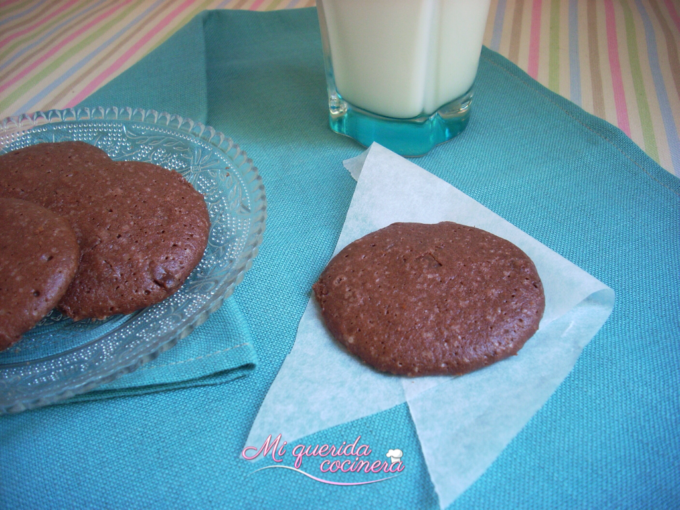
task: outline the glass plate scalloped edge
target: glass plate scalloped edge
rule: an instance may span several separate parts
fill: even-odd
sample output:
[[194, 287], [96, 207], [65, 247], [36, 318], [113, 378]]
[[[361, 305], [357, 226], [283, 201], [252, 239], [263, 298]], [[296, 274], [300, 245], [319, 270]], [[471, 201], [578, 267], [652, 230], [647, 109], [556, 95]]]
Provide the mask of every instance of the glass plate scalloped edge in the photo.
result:
[[[251, 266], [262, 240], [267, 212], [265, 190], [259, 173], [252, 161], [230, 138], [212, 128], [177, 115], [150, 110], [112, 107], [96, 107], [46, 111], [5, 118], [0, 124], [0, 153], [43, 141], [83, 140], [103, 148], [113, 159], [131, 159], [151, 162], [180, 171], [206, 198], [211, 218], [211, 235], [202, 261], [179, 291], [159, 304], [125, 317], [101, 338], [96, 338], [96, 330], [102, 323], [84, 321], [72, 324], [95, 330], [95, 339], [61, 353], [30, 361], [0, 365], [0, 414], [17, 412], [58, 402], [85, 392], [133, 371], [173, 346], [205, 321], [233, 292]], [[101, 346], [112, 338], [118, 338], [118, 343]], [[56, 322], [65, 320], [57, 315]]]

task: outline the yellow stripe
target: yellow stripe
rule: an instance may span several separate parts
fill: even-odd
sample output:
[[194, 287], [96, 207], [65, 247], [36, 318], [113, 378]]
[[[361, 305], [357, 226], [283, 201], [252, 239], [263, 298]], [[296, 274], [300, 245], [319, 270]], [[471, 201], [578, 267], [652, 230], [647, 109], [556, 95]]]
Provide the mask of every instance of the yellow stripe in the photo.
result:
[[[619, 58], [632, 138], [668, 169], [671, 163], [666, 134], [649, 65], [644, 27], [635, 2], [642, 1], [654, 27], [660, 67], [676, 124], [680, 127], [680, 105], [677, 75], [672, 74], [680, 54], [680, 34], [669, 15], [664, 0], [626, 0], [631, 14], [627, 25], [621, 0], [613, 0]], [[605, 15], [603, 1], [578, 0], [578, 38], [582, 104], [585, 110], [597, 114], [613, 123], [617, 122], [609, 60]], [[52, 84], [73, 66], [145, 10], [151, 0], [139, 0], [126, 15], [119, 19], [114, 15], [77, 37], [13, 86], [2, 93], [3, 108], [0, 115], [6, 115]], [[538, 81], [568, 98], [570, 93], [569, 25], [569, 0], [542, 0]], [[34, 48], [25, 49], [43, 34], [93, 4], [97, 0], [83, 0], [31, 31], [16, 38], [0, 51], [0, 62], [5, 62], [22, 51], [26, 52], [0, 72], [0, 82], [9, 80], [76, 30], [113, 6], [116, 0], [109, 0], [85, 16], [77, 18]], [[34, 108], [62, 107], [96, 76], [110, 66], [144, 35], [144, 27], [150, 27], [171, 9], [176, 8], [182, 0], [167, 0], [133, 29], [124, 34], [100, 55], [43, 98]], [[506, 0], [498, 51], [526, 70], [528, 65], [532, 7], [534, 0]], [[26, 0], [0, 9], [0, 20], [35, 7], [31, 13], [0, 27], [0, 38], [10, 36], [40, 22], [69, 0], [50, 0], [41, 5], [38, 0]], [[207, 8], [216, 8], [223, 0], [199, 0], [151, 39], [114, 74], [119, 74], [164, 42], [195, 15]], [[492, 1], [483, 42], [488, 45], [492, 38], [498, 0]], [[287, 9], [291, 0], [266, 0], [257, 7], [257, 11]], [[225, 8], [251, 9], [256, 0], [229, 0]], [[633, 67], [631, 39], [637, 46], [637, 72]], [[595, 13], [596, 25], [588, 31], [588, 10]], [[314, 0], [302, 0], [294, 6], [298, 8], [316, 5]], [[558, 32], [551, 37], [551, 22], [559, 21]], [[638, 103], [646, 98], [648, 114], [642, 119], [643, 105]], [[635, 33], [629, 36], [626, 28], [635, 26]], [[105, 30], [101, 30], [112, 18], [116, 20]], [[638, 76], [639, 84], [634, 83], [634, 72]], [[637, 89], [642, 87], [642, 97]]]
[[635, 25], [640, 62], [642, 79], [647, 96], [654, 135], [657, 144], [659, 163], [666, 168], [671, 168], [672, 164], [670, 153], [670, 149], [667, 141], [665, 127], [662, 116], [650, 65], [648, 58], [648, 49], [644, 24], [639, 12], [635, 6], [634, 0], [629, 0], [632, 13]]
[[[39, 45], [31, 49], [30, 52], [26, 53], [11, 66], [5, 69], [0, 75], [0, 82], [7, 77], [19, 72], [28, 65], [50, 50], [56, 44], [66, 38], [70, 32], [73, 32], [82, 26], [85, 25], [102, 13], [111, 8], [110, 5], [103, 4], [83, 17], [77, 17], [70, 23], [65, 25]], [[24, 47], [29, 45], [36, 37], [34, 33], [30, 33], [9, 46], [6, 51], [0, 54], [0, 63], [4, 59], [11, 53], [18, 53]], [[96, 30], [96, 25], [89, 31]]]
[[[73, 61], [74, 55], [69, 55], [68, 51], [75, 50], [85, 55], [103, 41], [107, 37], [102, 37], [101, 32], [95, 31], [88, 34], [86, 37], [75, 42], [75, 46], [51, 59], [46, 66], [37, 69], [28, 77], [24, 83], [14, 87], [11, 93], [2, 100], [0, 100], [0, 110], [4, 110], [9, 103], [17, 103], [22, 104], [34, 94], [28, 95], [24, 87], [28, 86], [32, 89], [40, 90], [53, 81], [52, 74], [56, 72], [57, 77], [61, 75], [59, 68], [66, 70], [71, 67], [69, 60]], [[104, 26], [107, 32], [117, 25], [130, 12], [134, 9], [134, 3], [124, 9], [122, 12], [118, 12], [114, 18], [106, 20]], [[139, 0], [138, 4], [143, 1]]]
[[4, 7], [0, 8], [0, 19], [9, 17], [15, 15], [19, 12], [24, 11], [28, 9], [41, 0], [36, 0], [30, 1], [19, 1]]
[[569, 99], [571, 94], [570, 83], [570, 71], [569, 44], [570, 39], [569, 26], [569, 1], [560, 1], [560, 9], [559, 18], [561, 23], [559, 37], [559, 50], [560, 54], [558, 76], [559, 74], [559, 88], [558, 93]]
[[[99, 73], [114, 63], [116, 59], [123, 55], [128, 48], [135, 44], [138, 39], [144, 35], [144, 31], [139, 31], [134, 26], [129, 37], [122, 37], [116, 42], [107, 47], [105, 51], [74, 75], [60, 87], [61, 93], [53, 95], [51, 101], [60, 104], [66, 96], [72, 97], [77, 95], [68, 93], [80, 85], [83, 86], [88, 83]], [[177, 0], [163, 3], [138, 22], [137, 26], [152, 26], [154, 20], [161, 19], [175, 8], [174, 4]], [[110, 28], [110, 32], [114, 33], [139, 15], [147, 7], [141, 3], [136, 10], [131, 12], [115, 26]], [[75, 56], [71, 60], [75, 63], [83, 58], [84, 54]], [[63, 102], [65, 106], [67, 100]]]

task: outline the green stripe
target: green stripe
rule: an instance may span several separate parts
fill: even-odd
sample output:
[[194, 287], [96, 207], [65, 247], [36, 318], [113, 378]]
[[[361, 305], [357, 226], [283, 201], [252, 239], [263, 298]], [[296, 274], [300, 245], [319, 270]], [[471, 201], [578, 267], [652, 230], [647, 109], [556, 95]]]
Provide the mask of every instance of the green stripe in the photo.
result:
[[70, 77], [72, 79], [67, 83], [62, 83], [59, 88], [61, 92], [51, 97], [50, 102], [58, 105], [71, 90], [79, 90], [83, 88], [83, 84], [88, 83], [93, 77], [100, 73], [107, 62], [123, 49], [129, 42], [128, 34], [134, 32], [140, 26], [145, 27], [149, 26], [156, 20], [161, 18], [173, 9], [173, 5], [169, 2], [161, 3], [154, 10], [147, 12], [143, 18], [135, 17], [136, 23], [133, 27], [128, 27], [128, 31], [113, 41], [102, 52], [98, 54], [96, 59], [92, 61], [78, 73]]
[[145, 56], [153, 51], [162, 44], [173, 35], [180, 28], [190, 21], [194, 17], [201, 12], [206, 9], [208, 5], [212, 3], [212, 0], [205, 0], [200, 6], [195, 8], [186, 16], [185, 16], [172, 32], [167, 33], [167, 34], [143, 54], [139, 56], [141, 58]]
[[[12, 5], [7, 6], [3, 8], [0, 8], [0, 18], [7, 17], [15, 11], [18, 10], [25, 10], [31, 7], [25, 3], [20, 1]], [[50, 5], [47, 2], [41, 7], [44, 8]], [[36, 0], [33, 5], [37, 4], [40, 0]], [[22, 19], [21, 17], [17, 19]]]
[[282, 1], [283, 0], [275, 0], [265, 9], [268, 11], [275, 10]]
[[50, 64], [41, 70], [29, 80], [19, 84], [20, 87], [3, 99], [0, 103], [0, 112], [8, 106], [13, 103], [29, 89], [33, 87], [43, 79], [55, 70], [72, 56], [88, 46], [102, 36], [100, 35], [105, 32], [125, 18], [129, 13], [134, 11], [145, 0], [138, 0], [136, 4], [132, 4], [122, 11], [116, 16], [101, 26], [87, 37], [83, 39], [69, 51], [51, 60]]
[[[46, 23], [39, 28], [41, 34], [50, 30], [55, 25], [62, 21], [62, 20], [76, 11], [82, 10], [84, 6], [77, 3], [70, 8]], [[32, 30], [17, 39], [8, 46], [6, 51], [0, 54], [0, 60], [4, 59], [6, 56], [16, 48], [28, 42], [32, 42], [38, 38], [36, 32]], [[79, 20], [75, 19], [73, 23], [77, 24]]]
[[[77, 17], [70, 23], [66, 25], [59, 30], [58, 34], [62, 34], [65, 30], [69, 31], [76, 29], [85, 24], [97, 14], [111, 6], [104, 4], [97, 9], [89, 13], [88, 16], [82, 19]], [[35, 32], [31, 31], [24, 36], [19, 38], [8, 47], [7, 50], [0, 54], [0, 61], [4, 60], [7, 56], [20, 46], [34, 41], [39, 38]], [[75, 4], [75, 6], [53, 19], [40, 29], [41, 33], [47, 32], [55, 25], [61, 22], [65, 17], [69, 16], [74, 12], [83, 8], [82, 5]], [[51, 38], [43, 42], [39, 48], [33, 48], [34, 52], [39, 49], [42, 50], [44, 46], [48, 45], [51, 41], [54, 42], [54, 34]]]
[[559, 94], [560, 83], [559, 68], [560, 64], [559, 59], [559, 39], [560, 5], [560, 0], [552, 0], [551, 4], [550, 23], [549, 59], [549, 89]]
[[627, 0], [621, 0], [621, 4], [623, 9], [625, 22], [627, 43], [632, 77], [638, 108], [642, 130], [645, 152], [658, 163], [660, 163], [659, 155], [654, 133], [651, 115], [644, 85], [638, 52], [635, 26], [633, 16], [629, 6]]

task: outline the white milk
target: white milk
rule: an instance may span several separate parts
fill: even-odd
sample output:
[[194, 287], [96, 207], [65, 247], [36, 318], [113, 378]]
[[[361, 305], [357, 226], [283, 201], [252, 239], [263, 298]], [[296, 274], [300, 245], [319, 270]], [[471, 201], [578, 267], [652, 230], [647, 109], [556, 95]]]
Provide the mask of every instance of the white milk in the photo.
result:
[[490, 0], [322, 0], [327, 27], [336, 86], [343, 99], [356, 106], [381, 115], [398, 118], [409, 118], [432, 113], [441, 106], [463, 95], [472, 86], [477, 70]]

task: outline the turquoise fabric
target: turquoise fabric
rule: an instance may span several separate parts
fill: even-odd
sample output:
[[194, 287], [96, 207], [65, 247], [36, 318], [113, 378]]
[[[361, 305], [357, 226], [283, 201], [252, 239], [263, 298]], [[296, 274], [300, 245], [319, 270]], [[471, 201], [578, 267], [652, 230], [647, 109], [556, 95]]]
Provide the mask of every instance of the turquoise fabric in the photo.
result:
[[94, 391], [76, 396], [62, 403], [66, 404], [90, 400], [137, 395], [147, 393], [223, 383], [249, 374], [255, 367], [257, 359], [248, 324], [234, 298], [229, 298], [210, 318], [187, 337], [179, 341], [175, 347], [161, 354], [155, 359], [145, 364], [134, 372], [123, 376], [109, 383], [97, 387]]
[[[250, 375], [224, 384], [45, 408], [0, 419], [0, 506], [8, 508], [437, 508], [438, 502], [426, 470], [407, 408], [402, 406], [304, 438], [304, 444], [338, 444], [358, 437], [379, 453], [395, 447], [404, 451], [405, 471], [397, 478], [368, 486], [327, 486], [286, 469], [252, 472], [273, 462], [246, 463], [240, 456], [251, 423], [292, 342], [312, 285], [333, 252], [355, 184], [340, 162], [362, 151], [354, 142], [328, 130], [321, 44], [314, 9], [264, 13], [207, 11], [145, 59], [87, 100], [87, 105], [122, 105], [162, 109], [202, 120], [233, 137], [258, 164], [267, 189], [269, 217], [261, 252], [234, 297], [249, 325], [260, 362]], [[416, 161], [615, 289], [618, 301], [610, 319], [588, 345], [569, 377], [483, 476], [450, 507], [454, 508], [676, 508], [680, 506], [680, 337], [678, 321], [680, 306], [680, 182], [652, 161], [620, 131], [543, 88], [508, 61], [485, 48], [481, 60], [471, 121], [465, 133]], [[204, 35], [204, 54], [198, 53]]]

